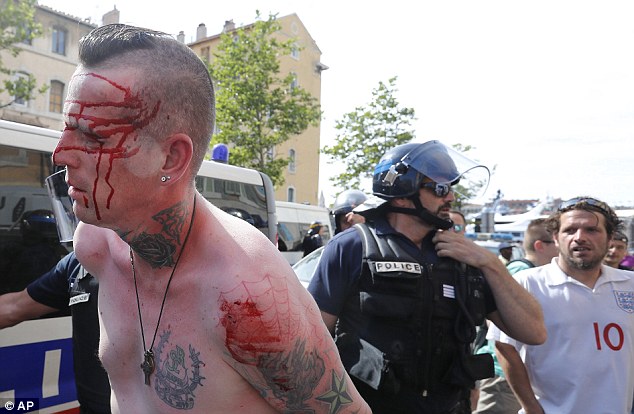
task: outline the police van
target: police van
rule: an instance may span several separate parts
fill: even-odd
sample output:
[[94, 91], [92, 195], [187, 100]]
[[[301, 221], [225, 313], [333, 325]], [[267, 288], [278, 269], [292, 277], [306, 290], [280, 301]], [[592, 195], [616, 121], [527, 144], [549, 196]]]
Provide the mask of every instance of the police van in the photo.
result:
[[278, 248], [289, 264], [293, 265], [303, 257], [302, 241], [312, 223], [317, 222], [321, 223], [323, 230], [321, 234], [324, 244], [334, 235], [333, 229], [334, 224], [327, 208], [318, 206], [290, 202], [276, 201], [276, 213], [278, 221]]
[[[22, 290], [33, 280], [52, 268], [68, 251], [59, 241], [51, 201], [45, 186], [45, 179], [55, 172], [51, 157], [61, 132], [0, 120], [0, 294]], [[0, 402], [4, 399], [38, 398], [40, 413], [79, 413], [73, 373], [72, 335], [69, 311], [41, 319], [28, 321], [0, 331]], [[196, 187], [201, 194], [216, 206], [251, 223], [275, 243], [277, 238], [274, 191], [270, 178], [257, 171], [205, 160], [196, 179]]]

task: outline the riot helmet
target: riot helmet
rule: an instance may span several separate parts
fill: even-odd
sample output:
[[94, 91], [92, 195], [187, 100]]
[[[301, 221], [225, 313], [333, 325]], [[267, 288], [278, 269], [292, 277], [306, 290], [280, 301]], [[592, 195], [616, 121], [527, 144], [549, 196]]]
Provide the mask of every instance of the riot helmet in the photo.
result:
[[342, 214], [346, 214], [352, 211], [353, 209], [367, 200], [367, 195], [360, 190], [350, 189], [342, 192], [338, 195], [334, 203], [331, 214], [336, 216]]
[[20, 229], [22, 236], [25, 241], [29, 241], [58, 240], [58, 235], [55, 217], [52, 211], [43, 209], [39, 209], [37, 210], [27, 211], [22, 216], [20, 223]]
[[310, 236], [314, 235], [319, 233], [323, 225], [322, 224], [320, 221], [314, 221], [310, 223], [309, 228], [307, 234]]
[[60, 242], [66, 247], [72, 246], [74, 232], [78, 222], [73, 210], [73, 202], [68, 195], [68, 186], [65, 180], [65, 168], [47, 177], [45, 181], [55, 217], [56, 226]]
[[335, 219], [335, 234], [336, 234], [342, 231], [340, 220], [342, 216], [346, 215], [356, 207], [364, 203], [367, 199], [367, 195], [360, 190], [350, 189], [342, 192], [338, 195], [334, 203], [331, 213]]
[[[445, 196], [467, 173], [474, 176], [469, 179], [482, 185], [488, 183], [489, 175], [489, 169], [469, 159], [452, 148], [446, 146], [438, 141], [434, 140], [421, 143], [409, 143], [398, 146], [385, 153], [375, 168], [373, 176], [373, 194], [385, 200], [397, 198], [408, 198], [413, 201], [415, 209], [407, 209], [392, 207], [385, 207], [392, 211], [419, 216], [425, 221], [441, 229], [447, 229], [451, 227], [451, 221], [442, 219], [430, 213], [425, 207], [421, 205], [418, 193], [422, 185], [429, 185], [439, 197]], [[424, 183], [425, 178], [430, 179], [432, 183]]]

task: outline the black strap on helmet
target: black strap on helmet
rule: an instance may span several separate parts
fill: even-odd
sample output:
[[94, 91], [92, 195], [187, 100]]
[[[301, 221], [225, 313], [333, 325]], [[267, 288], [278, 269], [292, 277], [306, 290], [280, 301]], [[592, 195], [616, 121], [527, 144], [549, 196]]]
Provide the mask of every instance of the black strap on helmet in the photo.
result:
[[388, 203], [387, 202], [386, 211], [387, 211], [416, 216], [435, 227], [442, 230], [448, 230], [453, 226], [453, 222], [449, 219], [443, 219], [433, 214], [423, 206], [417, 194], [409, 198], [414, 202], [414, 208], [410, 208], [396, 207]]

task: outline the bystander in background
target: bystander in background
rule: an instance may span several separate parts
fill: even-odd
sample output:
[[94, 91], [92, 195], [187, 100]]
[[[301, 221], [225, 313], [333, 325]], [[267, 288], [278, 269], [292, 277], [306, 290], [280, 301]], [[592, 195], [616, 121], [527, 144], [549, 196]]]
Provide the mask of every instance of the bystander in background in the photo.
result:
[[[502, 414], [517, 413], [521, 406], [507, 382], [495, 352], [495, 342], [490, 336], [485, 344], [476, 353], [490, 353], [494, 360], [495, 377], [480, 380], [478, 384], [480, 393], [474, 414]], [[525, 257], [510, 261], [507, 267], [509, 273], [514, 274], [519, 271], [546, 264], [559, 254], [551, 233], [546, 224], [546, 220], [539, 218], [531, 221], [524, 233], [523, 247], [526, 253]]]
[[621, 223], [611, 207], [602, 201], [586, 196], [564, 201], [546, 222], [560, 253], [550, 264], [518, 272], [514, 278], [541, 303], [548, 336], [546, 342], [540, 346], [532, 346], [513, 339], [491, 326], [492, 337], [496, 340], [497, 353], [506, 378], [522, 406], [522, 413], [627, 413], [631, 411], [634, 392], [634, 321], [632, 298], [634, 294], [634, 281], [629, 272], [610, 267], [602, 264], [611, 240]]
[[620, 269], [625, 270], [634, 270], [632, 267], [626, 266], [623, 262], [627, 254], [628, 240], [627, 236], [620, 232], [616, 232], [612, 238], [609, 244], [608, 251], [603, 261], [604, 264], [611, 267]]

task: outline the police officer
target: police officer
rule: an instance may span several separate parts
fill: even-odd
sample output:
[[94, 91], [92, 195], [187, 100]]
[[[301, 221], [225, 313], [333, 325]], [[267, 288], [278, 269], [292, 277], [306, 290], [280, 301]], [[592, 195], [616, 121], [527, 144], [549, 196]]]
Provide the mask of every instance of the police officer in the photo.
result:
[[72, 252], [61, 260], [48, 272], [44, 274], [27, 286], [25, 290], [0, 295], [0, 329], [10, 326], [57, 311], [70, 308], [73, 328], [73, 356], [75, 381], [81, 414], [103, 414], [110, 413], [110, 387], [108, 377], [97, 356], [99, 341], [99, 326], [97, 305], [98, 287], [97, 280], [83, 269]]
[[454, 198], [452, 187], [469, 171], [484, 170], [488, 179], [488, 170], [438, 141], [402, 145], [389, 150], [376, 166], [373, 177], [373, 193], [384, 201], [365, 211], [366, 223], [354, 226], [357, 231], [341, 232], [327, 244], [309, 288], [321, 310], [324, 321], [335, 338], [343, 363], [358, 389], [375, 414], [455, 413], [470, 412], [464, 401], [475, 380], [493, 375], [491, 356], [472, 355], [469, 346], [475, 336], [475, 326], [481, 324], [485, 315], [497, 324], [499, 320], [509, 335], [538, 345], [547, 339], [540, 306], [509, 274], [495, 255], [450, 229], [449, 211]]
[[308, 230], [302, 241], [302, 248], [304, 252], [303, 256], [306, 256], [323, 245], [323, 241], [321, 233], [323, 226], [320, 221], [313, 221], [310, 225]]
[[342, 191], [337, 197], [332, 208], [331, 213], [334, 217], [335, 225], [335, 235], [351, 227], [357, 223], [363, 222], [366, 220], [362, 216], [353, 212], [353, 209], [359, 206], [367, 200], [367, 196], [362, 191], [354, 189]]

